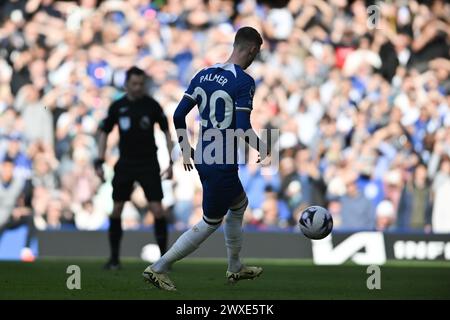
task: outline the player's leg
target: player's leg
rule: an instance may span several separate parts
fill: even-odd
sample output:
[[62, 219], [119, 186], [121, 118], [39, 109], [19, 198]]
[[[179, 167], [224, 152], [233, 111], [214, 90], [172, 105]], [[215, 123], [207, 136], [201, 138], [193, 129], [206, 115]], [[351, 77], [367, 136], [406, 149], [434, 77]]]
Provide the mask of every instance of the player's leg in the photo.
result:
[[193, 227], [182, 234], [168, 251], [157, 261], [152, 265], [145, 269], [143, 275], [147, 280], [159, 288], [167, 290], [176, 290], [175, 286], [172, 281], [168, 278], [166, 274], [173, 263], [182, 259], [193, 252], [220, 226], [222, 219], [209, 219], [204, 216], [202, 220]]
[[110, 258], [106, 265], [105, 264], [105, 269], [116, 269], [120, 268], [120, 245], [123, 233], [122, 226], [121, 215], [125, 202], [126, 201], [114, 201], [113, 210], [110, 216], [110, 221], [108, 233], [110, 248]]
[[21, 219], [23, 219], [23, 224], [27, 225], [28, 231], [27, 229], [27, 233], [25, 245], [26, 248], [30, 248], [32, 239], [35, 238], [36, 234], [36, 227], [35, 227], [33, 214], [32, 214], [25, 216]]
[[242, 192], [233, 202], [226, 216], [224, 227], [224, 231], [225, 241], [227, 249], [228, 265], [226, 276], [229, 282], [234, 283], [240, 280], [249, 279], [253, 279], [259, 276], [263, 271], [261, 267], [243, 265], [240, 259], [240, 253], [242, 246], [242, 241], [243, 237], [242, 232], [242, 224], [244, 213], [248, 204], [248, 200], [245, 192]]
[[153, 270], [157, 272], [167, 272], [172, 264], [177, 261], [180, 260], [193, 252], [220, 226], [222, 219], [211, 219], [204, 216], [202, 220], [190, 229], [183, 233], [165, 255], [162, 256], [153, 266]]
[[212, 174], [207, 176], [201, 176], [203, 187], [203, 203], [202, 203], [204, 215], [202, 220], [190, 229], [183, 233], [169, 250], [156, 262], [145, 270], [143, 276], [154, 285], [165, 290], [175, 290], [175, 286], [169, 279], [166, 274], [172, 264], [194, 252], [220, 225], [228, 207], [229, 203], [225, 206], [222, 202], [226, 199], [220, 189], [216, 188], [214, 183], [210, 184], [209, 182], [213, 182], [217, 179], [217, 175]]
[[[11, 215], [9, 218], [4, 224], [0, 226], [0, 238], [5, 231], [9, 230], [13, 230], [23, 225], [27, 225], [30, 230], [27, 232], [30, 233], [30, 231], [32, 236], [33, 236], [35, 230], [33, 216], [31, 215], [25, 215], [23, 216], [18, 217], [20, 218], [15, 218]], [[28, 241], [28, 234], [26, 243], [28, 246], [31, 241]]]
[[12, 230], [24, 225], [28, 227], [26, 239], [25, 246], [21, 251], [21, 257], [22, 261], [34, 261], [35, 258], [33, 253], [30, 248], [31, 240], [35, 237], [36, 229], [34, 223], [33, 215], [28, 215], [22, 216], [16, 220], [11, 216], [7, 222], [4, 225], [0, 226], [0, 240], [3, 233], [7, 230]]
[[15, 228], [17, 225], [17, 221], [14, 220], [12, 216], [2, 225], [0, 225], [0, 239], [5, 231], [11, 229]]
[[167, 251], [168, 231], [167, 219], [164, 212], [161, 201], [163, 198], [162, 184], [159, 172], [159, 166], [155, 166], [155, 169], [151, 167], [148, 169], [144, 169], [137, 179], [144, 191], [148, 204], [149, 210], [154, 214], [154, 228], [155, 238], [160, 250], [162, 256]]
[[110, 259], [104, 267], [106, 269], [120, 269], [120, 246], [123, 232], [122, 227], [121, 215], [125, 202], [129, 200], [133, 187], [133, 175], [117, 165], [116, 165], [114, 178], [112, 182], [113, 190], [113, 202], [114, 200], [113, 210], [110, 216], [109, 232], [108, 232], [110, 248]]
[[21, 249], [21, 257], [22, 261], [26, 261], [30, 262], [35, 260], [35, 256], [32, 250], [31, 249], [31, 243], [32, 239], [34, 239], [36, 235], [36, 227], [35, 227], [33, 214], [28, 214], [30, 215], [22, 216], [21, 218], [22, 224], [27, 226], [27, 234], [25, 243], [25, 247]]
[[149, 210], [153, 213], [154, 217], [154, 230], [155, 238], [161, 252], [161, 256], [165, 254], [167, 250], [168, 234], [168, 228], [167, 219], [164, 212], [161, 201], [149, 201]]
[[16, 219], [15, 220], [13, 216], [10, 216], [8, 220], [2, 225], [0, 225], [0, 240], [5, 232], [8, 230], [12, 230], [18, 227], [22, 224], [21, 219], [20, 220]]
[[245, 192], [242, 192], [231, 205], [229, 210], [226, 216], [224, 226], [224, 233], [225, 241], [227, 249], [228, 265], [228, 271], [233, 272], [238, 272], [242, 266], [239, 255], [242, 247], [242, 224], [244, 213], [246, 209], [248, 204], [248, 200]]

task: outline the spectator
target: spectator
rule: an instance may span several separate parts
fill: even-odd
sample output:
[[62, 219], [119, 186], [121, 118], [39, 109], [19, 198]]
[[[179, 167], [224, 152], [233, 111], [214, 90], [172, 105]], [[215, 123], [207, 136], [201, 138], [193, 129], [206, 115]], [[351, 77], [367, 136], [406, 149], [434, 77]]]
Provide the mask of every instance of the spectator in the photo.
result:
[[295, 169], [295, 163], [293, 157], [286, 156], [281, 160], [280, 165], [280, 172], [282, 184], [281, 185], [281, 197], [287, 204], [291, 213], [301, 204], [302, 199], [301, 184], [297, 177]]
[[386, 231], [391, 230], [395, 228], [396, 215], [394, 207], [391, 201], [387, 200], [384, 200], [380, 202], [376, 208], [376, 229], [380, 231]]
[[287, 206], [285, 202], [277, 198], [277, 193], [270, 187], [266, 187], [265, 194], [265, 200], [262, 205], [262, 210], [263, 214], [261, 223], [263, 228], [280, 227], [284, 227], [288, 226], [291, 219], [291, 215]]
[[46, 229], [51, 230], [58, 230], [62, 229], [62, 224], [63, 208], [62, 203], [57, 194], [53, 194], [55, 195], [52, 195], [47, 207], [45, 217]]
[[[52, 116], [49, 110], [39, 101], [39, 93], [36, 87], [31, 85], [29, 86], [24, 86], [19, 93], [19, 97], [16, 101], [16, 108], [22, 112], [22, 116], [24, 123], [24, 136], [31, 142], [38, 142], [53, 146], [54, 138]], [[24, 95], [21, 102], [18, 101], [22, 93]]]
[[301, 190], [302, 198], [301, 205], [305, 206], [315, 205], [326, 206], [325, 196], [326, 188], [325, 184], [318, 169], [318, 165], [314, 163], [309, 149], [304, 148], [299, 150], [296, 154], [296, 158], [297, 178], [301, 185]]
[[31, 202], [32, 188], [30, 180], [26, 181], [20, 178], [14, 177], [14, 163], [13, 159], [6, 157], [0, 165], [0, 202], [2, 205], [0, 208], [0, 239], [4, 232], [8, 230], [14, 229], [23, 225], [27, 226], [27, 236], [21, 255], [22, 260], [27, 261], [34, 261], [34, 256], [30, 248], [31, 242], [35, 235], [35, 228], [33, 218], [33, 214], [31, 206]]
[[88, 151], [85, 149], [79, 148], [74, 151], [73, 157], [74, 161], [73, 166], [73, 170], [62, 178], [62, 185], [63, 189], [68, 191], [71, 195], [72, 201], [79, 204], [88, 201], [93, 198], [100, 183], [100, 181], [96, 175], [91, 163]]
[[73, 204], [72, 210], [75, 215], [75, 225], [78, 230], [97, 230], [104, 226], [107, 221], [107, 218], [105, 214], [101, 212], [95, 211], [92, 201], [88, 200], [81, 205]]
[[243, 186], [246, 191], [249, 201], [249, 207], [252, 211], [256, 209], [260, 210], [264, 201], [264, 192], [267, 187], [271, 186], [273, 190], [278, 191], [280, 185], [279, 178], [276, 174], [272, 176], [262, 174], [261, 169], [256, 163], [257, 159], [256, 160], [257, 152], [250, 151], [249, 161], [248, 165], [240, 167], [239, 174]]
[[[251, 0], [233, 1], [93, 1], [13, 0], [0, 2], [0, 162], [7, 156], [15, 159], [14, 179], [33, 177], [36, 184], [32, 201], [38, 228], [47, 227], [46, 212], [54, 190], [61, 192], [60, 225], [73, 224], [73, 206], [84, 212], [83, 204], [94, 201], [94, 211], [106, 212], [110, 203], [102, 201], [110, 191], [110, 178], [97, 190], [99, 182], [91, 179], [88, 163], [96, 157], [97, 127], [111, 102], [121, 95], [125, 71], [136, 64], [153, 76], [148, 91], [155, 94], [168, 115], [172, 113], [193, 72], [227, 57], [232, 43], [234, 30], [243, 25], [255, 26], [262, 34], [265, 40], [260, 55], [248, 70], [257, 82], [251, 122], [256, 129], [280, 129], [280, 175], [264, 176], [250, 154], [249, 164], [240, 166], [240, 175], [249, 195], [250, 207], [245, 221], [261, 223], [264, 203], [275, 204], [274, 194], [264, 193], [267, 185], [276, 191], [277, 202], [284, 200], [295, 225], [298, 212], [308, 204], [327, 206], [335, 219], [335, 229], [346, 226], [349, 211], [341, 207], [346, 200], [353, 204], [367, 197], [375, 209], [383, 199], [392, 201], [397, 216], [395, 226], [402, 230], [428, 230], [433, 211], [433, 230], [443, 231], [447, 217], [442, 195], [446, 192], [446, 155], [450, 155], [450, 90], [449, 29], [450, 4], [444, 1], [391, 1], [378, 4], [381, 10], [377, 26], [371, 26], [365, 1], [289, 1], [286, 6], [273, 7], [272, 2]], [[195, 206], [195, 181], [185, 176], [177, 163], [175, 169], [175, 211], [180, 229], [194, 222], [200, 209]], [[359, 176], [356, 182], [360, 192], [356, 199], [348, 196], [345, 183], [349, 167]], [[113, 131], [108, 142], [106, 161], [111, 169], [116, 159], [118, 133]], [[136, 209], [130, 206], [129, 228], [140, 227]], [[199, 118], [192, 114], [187, 121], [197, 122]], [[423, 178], [423, 168], [428, 171], [428, 183]], [[0, 212], [8, 205], [0, 203]], [[423, 205], [430, 208], [423, 214]]]
[[431, 232], [431, 193], [430, 182], [427, 176], [427, 167], [422, 163], [415, 168], [412, 176], [412, 180], [406, 187], [412, 198], [412, 209], [406, 222], [405, 229], [417, 230], [424, 231], [428, 233]]
[[19, 197], [24, 187], [25, 183], [23, 179], [20, 179], [14, 176], [14, 162], [12, 158], [7, 158], [2, 161], [1, 166], [0, 175], [1, 179], [0, 190], [0, 203], [2, 204], [0, 207], [0, 225], [4, 225], [10, 217], [15, 207]]
[[375, 227], [375, 214], [373, 205], [358, 189], [356, 182], [356, 177], [350, 177], [346, 184], [347, 193], [340, 199], [341, 207], [341, 214], [342, 220], [341, 229], [354, 229], [373, 230]]
[[20, 134], [13, 134], [8, 136], [5, 140], [7, 143], [6, 148], [3, 152], [0, 147], [0, 159], [11, 158], [14, 162], [14, 176], [27, 180], [31, 176], [32, 172], [32, 162], [25, 153], [23, 149], [23, 140]]
[[57, 190], [57, 183], [56, 178], [53, 171], [55, 165], [54, 163], [52, 167], [52, 161], [46, 153], [40, 152], [33, 158], [34, 162], [34, 173], [32, 177], [34, 187], [35, 186], [41, 186], [49, 190]]
[[441, 158], [441, 162], [439, 168], [432, 186], [432, 190], [434, 197], [433, 203], [432, 224], [432, 229], [434, 233], [450, 233], [450, 216], [448, 213], [448, 196], [450, 193], [450, 157], [446, 155]]

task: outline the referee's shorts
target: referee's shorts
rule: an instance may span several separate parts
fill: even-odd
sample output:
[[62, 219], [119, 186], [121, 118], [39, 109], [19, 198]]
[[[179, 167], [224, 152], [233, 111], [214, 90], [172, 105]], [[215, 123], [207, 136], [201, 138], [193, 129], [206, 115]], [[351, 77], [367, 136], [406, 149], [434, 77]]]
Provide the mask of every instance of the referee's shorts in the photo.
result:
[[144, 191], [147, 201], [161, 201], [163, 198], [163, 193], [162, 189], [159, 165], [157, 161], [150, 161], [146, 163], [132, 164], [134, 163], [127, 163], [119, 160], [114, 167], [114, 177], [112, 181], [113, 193], [112, 197], [114, 201], [120, 201], [122, 202], [130, 200], [130, 197], [133, 191], [134, 183], [138, 182]]

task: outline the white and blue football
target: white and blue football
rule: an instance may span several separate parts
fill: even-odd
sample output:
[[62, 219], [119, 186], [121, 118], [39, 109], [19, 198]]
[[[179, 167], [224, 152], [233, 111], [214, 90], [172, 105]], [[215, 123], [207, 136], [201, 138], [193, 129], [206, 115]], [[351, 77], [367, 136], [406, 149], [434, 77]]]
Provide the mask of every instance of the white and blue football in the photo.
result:
[[320, 206], [310, 206], [303, 211], [300, 218], [299, 222], [300, 228], [303, 234], [307, 237], [311, 239], [318, 240], [322, 239], [329, 235], [333, 228], [333, 220], [331, 215], [328, 210]]

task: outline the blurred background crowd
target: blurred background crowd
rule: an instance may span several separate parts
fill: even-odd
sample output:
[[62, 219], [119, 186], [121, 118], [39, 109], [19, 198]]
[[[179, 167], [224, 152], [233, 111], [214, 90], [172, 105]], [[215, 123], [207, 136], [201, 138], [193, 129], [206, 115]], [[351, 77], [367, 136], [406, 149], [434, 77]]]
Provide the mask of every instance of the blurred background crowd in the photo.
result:
[[[279, 129], [279, 168], [272, 168], [274, 174], [264, 174], [256, 163], [257, 155], [250, 151], [248, 164], [240, 166], [240, 175], [250, 203], [245, 216], [246, 227], [256, 230], [290, 230], [296, 227], [300, 211], [311, 204], [327, 207], [333, 215], [336, 230], [375, 230], [450, 233], [450, 36], [450, 4], [443, 0], [426, 1], [298, 0], [285, 1], [169, 0], [96, 1], [11, 0], [0, 3], [0, 227], [10, 219], [30, 217], [38, 230], [71, 228], [93, 230], [105, 228], [112, 208], [111, 190], [112, 168], [118, 157], [118, 130], [113, 131], [108, 141], [106, 182], [102, 183], [95, 175], [92, 162], [97, 155], [97, 128], [111, 102], [123, 95], [124, 71], [136, 64], [151, 76], [147, 91], [159, 101], [171, 122], [172, 115], [191, 78], [199, 69], [228, 59], [235, 32], [240, 26], [251, 25], [262, 33], [264, 42], [260, 55], [248, 71], [255, 79], [257, 85], [251, 118], [254, 129]], [[175, 228], [182, 229], [195, 224], [201, 217], [201, 187], [197, 174], [184, 171], [180, 162], [175, 162], [173, 180], [164, 182], [164, 205]], [[143, 191], [137, 187], [123, 214], [126, 230], [152, 226], [152, 216], [145, 214]], [[162, 133], [156, 130], [161, 168], [167, 167], [169, 160]], [[198, 111], [189, 114], [188, 127], [198, 129]]]

